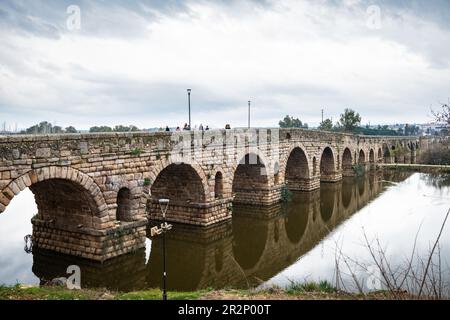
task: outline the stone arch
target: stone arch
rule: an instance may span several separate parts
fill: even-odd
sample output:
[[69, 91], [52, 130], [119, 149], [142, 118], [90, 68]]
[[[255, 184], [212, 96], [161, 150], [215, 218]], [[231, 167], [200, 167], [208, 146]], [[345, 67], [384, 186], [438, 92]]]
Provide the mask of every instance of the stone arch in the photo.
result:
[[267, 200], [265, 192], [269, 191], [269, 180], [265, 163], [257, 153], [246, 153], [241, 159], [234, 170], [232, 186], [232, 192], [234, 195], [234, 201], [238, 203], [254, 203]]
[[354, 175], [353, 164], [352, 155], [350, 150], [347, 146], [344, 150], [342, 158], [342, 163], [343, 175], [346, 176], [352, 176]]
[[393, 157], [393, 159], [394, 163], [398, 163], [399, 161], [399, 153], [397, 151], [396, 145], [392, 145], [391, 148], [390, 152]]
[[336, 171], [335, 164], [334, 154], [331, 148], [329, 147], [325, 147], [322, 152], [320, 163], [320, 169], [321, 181], [334, 181], [334, 175]]
[[392, 162], [391, 153], [390, 149], [387, 144], [383, 144], [383, 157], [384, 163], [390, 163]]
[[358, 157], [358, 164], [361, 165], [365, 165], [366, 162], [365, 153], [363, 150], [364, 149], [360, 149]]
[[192, 165], [184, 163], [177, 164], [175, 163], [171, 163], [159, 172], [151, 187], [151, 191], [152, 201], [154, 202], [161, 198], [165, 198], [169, 199], [171, 205], [183, 205], [199, 203], [205, 203], [208, 197], [205, 188], [206, 184], [197, 171]]
[[309, 185], [310, 171], [308, 162], [308, 158], [306, 152], [300, 147], [294, 147], [290, 153], [286, 162], [285, 171], [285, 179], [286, 183], [290, 189], [295, 190], [300, 190], [309, 189]]
[[101, 223], [100, 218], [108, 215], [108, 207], [102, 192], [94, 180], [86, 174], [78, 170], [69, 167], [53, 166], [49, 166], [32, 170], [20, 176], [12, 181], [0, 192], [1, 196], [1, 203], [6, 207], [14, 197], [27, 187], [34, 193], [40, 216], [44, 220], [50, 219], [55, 220], [60, 224], [73, 224], [82, 225], [85, 227], [94, 227], [100, 229], [107, 228], [109, 221]]
[[119, 220], [124, 221], [132, 221], [141, 218], [145, 217], [146, 212], [146, 208], [147, 194], [143, 192], [143, 188], [138, 182], [133, 179], [129, 180], [125, 175], [114, 175], [106, 177], [103, 183], [107, 187], [108, 195], [111, 191], [110, 199], [116, 199], [115, 205], [110, 204], [110, 208], [114, 209], [114, 205], [116, 206], [114, 218], [117, 219], [117, 207], [119, 204], [119, 193], [121, 189], [129, 189], [129, 195], [130, 203], [123, 207], [128, 209], [128, 213], [121, 212], [122, 219]]
[[374, 148], [370, 148], [369, 153], [369, 159], [370, 169], [374, 169], [375, 167], [375, 153], [373, 149]]
[[223, 196], [223, 175], [221, 171], [217, 171], [215, 175], [215, 181], [214, 192], [215, 198], [222, 198]]
[[181, 165], [187, 168], [186, 166], [193, 170], [198, 177], [201, 182], [202, 186], [198, 191], [202, 194], [202, 198], [206, 200], [210, 200], [210, 195], [208, 192], [208, 180], [206, 175], [200, 165], [196, 163], [185, 163], [183, 162], [179, 163], [173, 162], [166, 160], [161, 160], [160, 162], [153, 166], [148, 174], [151, 184], [150, 191], [150, 195], [153, 196], [152, 192], [154, 184], [161, 173], [170, 166], [176, 166]]
[[118, 191], [117, 196], [116, 221], [126, 221], [130, 220], [131, 205], [132, 201], [131, 197], [131, 193], [129, 189], [125, 187], [123, 187]]
[[383, 148], [379, 147], [377, 153], [377, 162], [382, 162], [383, 160], [383, 156], [382, 149]]
[[[270, 180], [269, 177], [274, 174], [271, 170], [271, 163], [270, 158], [265, 155], [263, 151], [261, 153], [259, 149], [251, 150], [246, 149], [241, 151], [235, 158], [232, 164], [232, 168], [231, 172], [233, 173], [231, 183], [234, 178], [236, 171], [241, 164], [253, 164], [260, 163], [264, 166], [261, 167], [262, 173], [268, 177], [268, 181]], [[281, 168], [280, 173], [283, 173], [283, 170]], [[275, 166], [272, 167], [275, 168]]]

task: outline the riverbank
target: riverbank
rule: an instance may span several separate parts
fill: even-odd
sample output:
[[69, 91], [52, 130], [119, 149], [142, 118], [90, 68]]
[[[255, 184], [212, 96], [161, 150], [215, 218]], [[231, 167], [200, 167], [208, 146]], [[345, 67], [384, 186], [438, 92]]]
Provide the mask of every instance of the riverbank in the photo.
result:
[[[414, 297], [404, 292], [394, 295], [390, 292], [384, 291], [375, 292], [364, 295], [360, 294], [352, 294], [344, 292], [339, 292], [333, 289], [321, 289], [319, 285], [307, 284], [310, 288], [306, 288], [297, 290], [276, 288], [272, 288], [261, 290], [239, 290], [235, 289], [221, 290], [201, 290], [189, 292], [168, 292], [168, 299], [171, 300], [380, 300], [403, 299], [414, 299]], [[104, 289], [92, 289], [70, 290], [64, 287], [58, 286], [45, 286], [41, 287], [37, 286], [16, 285], [14, 286], [0, 286], [0, 300], [161, 300], [162, 292], [158, 289], [154, 289], [124, 293], [111, 291]]]
[[395, 163], [391, 164], [381, 164], [377, 165], [379, 166], [386, 170], [407, 171], [427, 173], [450, 173], [450, 165], [439, 165], [417, 164], [400, 164]]

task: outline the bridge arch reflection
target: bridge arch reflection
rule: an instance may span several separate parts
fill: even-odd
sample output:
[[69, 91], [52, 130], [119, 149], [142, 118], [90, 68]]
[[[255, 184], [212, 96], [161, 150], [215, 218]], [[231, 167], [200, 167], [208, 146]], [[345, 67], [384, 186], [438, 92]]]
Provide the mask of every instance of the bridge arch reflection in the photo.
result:
[[[215, 288], [232, 287], [244, 288], [257, 285], [271, 278], [295, 262], [314, 247], [333, 230], [383, 191], [385, 186], [382, 182], [383, 177], [380, 173], [358, 178], [346, 177], [340, 184], [327, 184], [324, 189], [308, 193], [294, 192], [291, 202], [269, 206], [261, 206], [235, 205], [233, 220], [204, 228], [175, 223], [173, 230], [167, 234], [168, 272], [168, 285], [171, 290], [193, 290], [211, 287]], [[40, 251], [34, 252], [34, 262], [33, 271], [39, 278], [48, 279], [63, 275], [68, 264], [79, 264], [89, 285], [106, 287], [123, 290], [136, 290], [155, 287], [161, 285], [162, 259], [162, 245], [160, 239], [152, 239], [149, 263], [145, 264], [145, 254], [142, 250], [110, 260], [103, 264], [97, 264], [71, 257], [51, 254]], [[325, 196], [332, 205], [322, 204]], [[396, 180], [406, 179], [406, 174]], [[385, 175], [385, 179], [393, 178]], [[53, 267], [49, 268], [50, 260]]]

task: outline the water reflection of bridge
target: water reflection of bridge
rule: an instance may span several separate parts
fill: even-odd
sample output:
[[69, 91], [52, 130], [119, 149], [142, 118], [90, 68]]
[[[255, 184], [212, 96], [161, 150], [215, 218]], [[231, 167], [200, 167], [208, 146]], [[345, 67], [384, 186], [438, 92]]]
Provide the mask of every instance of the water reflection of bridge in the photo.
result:
[[[167, 251], [169, 281], [168, 285], [171, 289], [188, 290], [211, 287], [244, 287], [256, 285], [271, 278], [293, 263], [314, 247], [337, 226], [379, 195], [384, 189], [383, 179], [393, 181], [391, 177], [377, 173], [361, 178], [347, 178], [336, 184], [325, 184], [317, 191], [305, 193], [294, 193], [291, 202], [267, 207], [235, 206], [233, 220], [204, 229], [186, 225], [175, 225], [174, 230], [168, 234]], [[161, 281], [162, 267], [162, 249], [160, 239], [155, 239], [152, 243], [150, 257], [146, 265], [145, 249], [107, 261], [103, 264], [43, 251], [34, 252], [33, 272], [40, 278], [49, 279], [64, 275], [68, 264], [78, 264], [82, 270], [82, 285], [125, 290], [140, 289], [159, 286]], [[400, 177], [396, 176], [394, 181], [400, 181], [406, 178], [406, 174]]]

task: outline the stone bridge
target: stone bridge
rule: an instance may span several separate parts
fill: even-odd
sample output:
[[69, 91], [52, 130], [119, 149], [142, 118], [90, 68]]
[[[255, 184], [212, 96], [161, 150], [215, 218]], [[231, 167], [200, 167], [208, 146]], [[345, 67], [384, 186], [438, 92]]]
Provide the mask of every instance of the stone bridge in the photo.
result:
[[282, 200], [286, 189], [308, 191], [319, 189], [322, 182], [336, 182], [359, 171], [375, 170], [377, 162], [415, 163], [419, 151], [425, 149], [434, 139], [421, 137], [394, 137], [364, 136], [298, 129], [244, 129], [236, 130], [86, 134], [0, 136], [0, 212], [4, 211], [16, 195], [27, 187], [34, 193], [39, 212], [32, 218], [33, 230], [33, 246], [100, 261], [143, 248], [145, 241], [148, 218], [157, 219], [161, 217], [158, 199], [163, 198], [171, 199], [166, 218], [170, 221], [205, 226], [232, 218], [233, 204], [272, 205]]
[[[258, 285], [272, 278], [297, 261], [361, 208], [381, 195], [387, 186], [382, 181], [403, 181], [411, 174], [403, 172], [393, 179], [390, 172], [384, 173], [377, 171], [366, 178], [344, 178], [342, 182], [324, 185], [321, 189], [310, 192], [294, 192], [292, 200], [293, 204], [279, 203], [262, 207], [243, 205], [235, 205], [233, 212], [234, 216], [232, 220], [205, 228], [200, 228], [184, 224], [175, 224], [173, 230], [167, 234], [167, 270], [170, 275], [167, 284], [170, 290], [188, 291], [209, 288], [224, 288], [228, 287], [245, 288]], [[152, 241], [150, 253], [147, 261], [145, 251], [141, 249], [131, 254], [111, 259], [101, 264], [43, 250], [34, 250], [33, 255], [33, 271], [44, 283], [58, 277], [67, 276], [66, 271], [68, 265], [77, 264], [81, 267], [83, 285], [122, 291], [161, 287], [162, 261], [163, 257], [161, 239], [157, 238]]]

